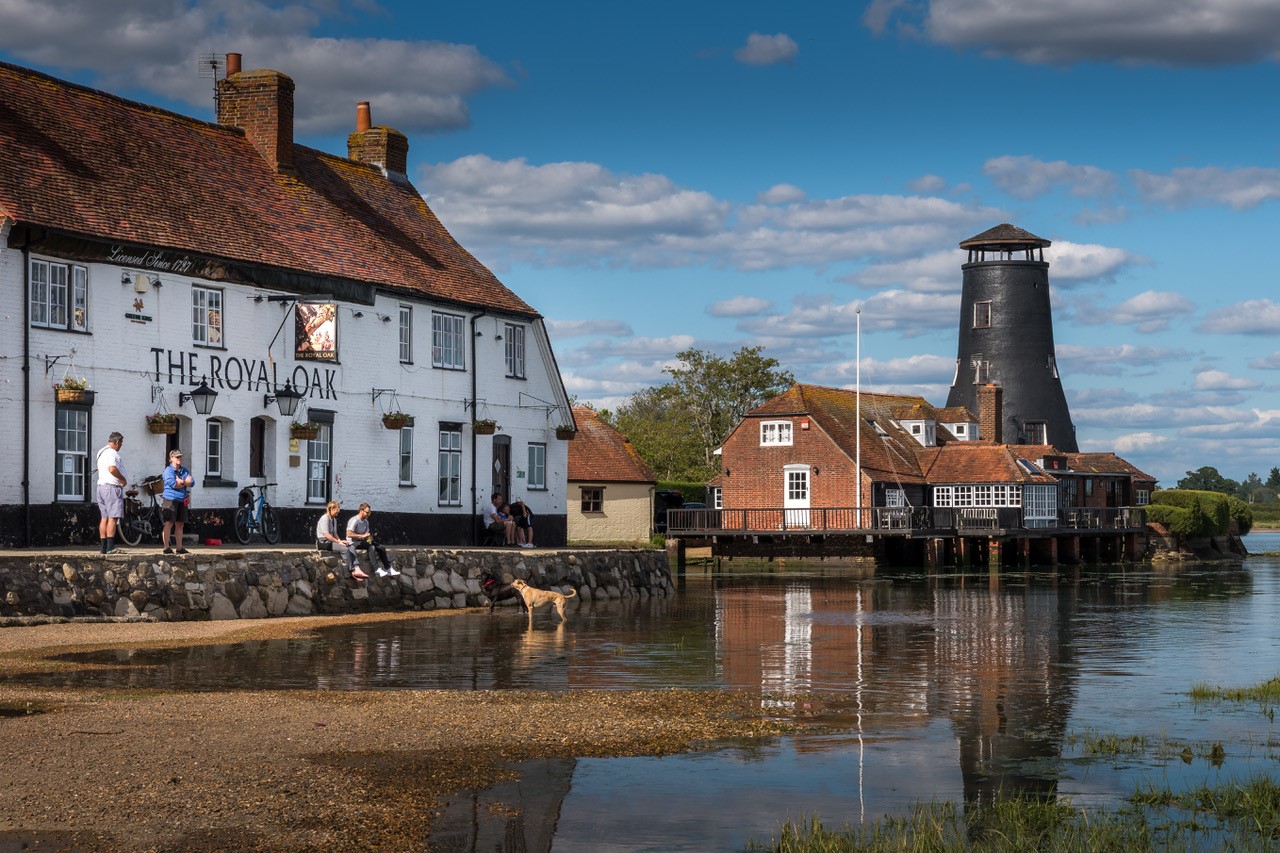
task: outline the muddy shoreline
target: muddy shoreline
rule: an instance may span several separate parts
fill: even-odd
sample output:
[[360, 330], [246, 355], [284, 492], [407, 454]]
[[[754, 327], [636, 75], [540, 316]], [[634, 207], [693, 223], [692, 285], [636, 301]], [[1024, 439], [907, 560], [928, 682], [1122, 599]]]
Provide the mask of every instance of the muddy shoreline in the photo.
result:
[[[718, 740], [772, 737], [787, 727], [761, 713], [758, 697], [718, 691], [406, 691], [360, 692], [246, 691], [205, 692], [34, 688], [0, 683], [0, 743], [6, 772], [0, 775], [0, 850], [38, 843], [37, 849], [147, 850], [205, 850], [426, 849], [431, 820], [452, 793], [510, 778], [513, 763], [540, 757], [592, 757], [675, 754]], [[457, 618], [454, 613], [385, 614], [270, 620], [254, 623], [67, 623], [0, 628], [0, 669], [10, 673], [72, 666], [49, 658], [63, 653], [130, 646], [172, 647], [296, 636], [333, 624], [424, 618]]]

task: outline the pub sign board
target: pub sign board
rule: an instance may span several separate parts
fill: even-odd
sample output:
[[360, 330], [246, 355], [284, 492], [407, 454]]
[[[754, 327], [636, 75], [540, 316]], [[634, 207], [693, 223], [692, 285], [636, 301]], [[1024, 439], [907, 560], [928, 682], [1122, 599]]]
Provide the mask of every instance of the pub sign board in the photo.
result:
[[298, 302], [295, 308], [295, 359], [303, 360], [337, 361], [338, 352], [337, 305], [331, 302]]

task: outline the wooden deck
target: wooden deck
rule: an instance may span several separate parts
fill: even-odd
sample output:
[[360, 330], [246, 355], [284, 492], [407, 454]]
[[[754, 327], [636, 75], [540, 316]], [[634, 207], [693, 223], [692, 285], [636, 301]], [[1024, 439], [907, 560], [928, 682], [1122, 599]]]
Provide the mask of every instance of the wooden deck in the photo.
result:
[[1053, 518], [1025, 518], [1021, 508], [846, 507], [828, 508], [669, 509], [667, 513], [667, 537], [701, 539], [720, 537], [872, 536], [917, 539], [946, 537], [1039, 538], [1072, 535], [1082, 536], [1139, 533], [1146, 528], [1145, 508], [1072, 508], [1059, 510]]

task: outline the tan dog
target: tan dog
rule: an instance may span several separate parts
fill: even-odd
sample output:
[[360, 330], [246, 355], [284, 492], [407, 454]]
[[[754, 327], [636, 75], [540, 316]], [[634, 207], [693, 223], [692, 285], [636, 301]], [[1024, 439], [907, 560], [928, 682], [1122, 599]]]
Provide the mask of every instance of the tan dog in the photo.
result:
[[529, 613], [529, 618], [532, 622], [534, 608], [544, 605], [554, 606], [562, 621], [566, 619], [565, 612], [565, 604], [567, 599], [577, 597], [576, 591], [571, 590], [568, 595], [552, 590], [544, 590], [533, 587], [521, 579], [512, 580], [511, 586], [519, 592]]

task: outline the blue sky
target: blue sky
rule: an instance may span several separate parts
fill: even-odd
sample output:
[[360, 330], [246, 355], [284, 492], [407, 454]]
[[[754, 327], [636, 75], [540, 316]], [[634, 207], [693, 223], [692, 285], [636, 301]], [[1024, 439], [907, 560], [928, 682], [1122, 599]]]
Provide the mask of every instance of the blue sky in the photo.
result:
[[246, 69], [275, 68], [296, 79], [298, 141], [342, 154], [358, 100], [371, 100], [374, 123], [395, 126], [410, 137], [410, 176], [453, 234], [546, 317], [568, 390], [579, 399], [612, 408], [637, 388], [661, 382], [675, 352], [692, 346], [724, 353], [758, 343], [804, 382], [853, 386], [855, 307], [863, 308], [863, 388], [919, 393], [942, 405], [955, 368], [962, 240], [1006, 220], [1053, 241], [1050, 276], [1061, 374], [1083, 450], [1114, 450], [1171, 486], [1186, 470], [1208, 464], [1236, 479], [1280, 465], [1280, 296], [1275, 256], [1280, 228], [1280, 3], [1270, 0], [876, 0], [869, 2], [426, 3], [383, 0], [140, 0], [0, 0], [0, 58], [203, 118], [211, 117], [211, 83], [195, 73], [199, 54], [241, 51]]

